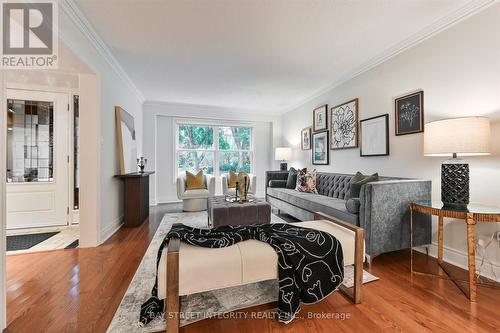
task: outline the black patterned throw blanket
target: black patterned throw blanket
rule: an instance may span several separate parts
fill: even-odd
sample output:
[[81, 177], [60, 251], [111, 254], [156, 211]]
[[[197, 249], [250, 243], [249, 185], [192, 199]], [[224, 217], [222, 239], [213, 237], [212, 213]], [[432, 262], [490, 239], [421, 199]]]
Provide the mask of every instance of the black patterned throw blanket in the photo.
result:
[[[220, 248], [230, 246], [242, 241], [253, 239], [268, 243], [278, 253], [278, 282], [279, 286], [278, 305], [278, 321], [285, 323], [290, 323], [300, 309], [300, 303], [309, 304], [315, 303], [323, 299], [336, 290], [343, 280], [344, 275], [343, 254], [340, 242], [329, 233], [307, 228], [294, 226], [294, 224], [276, 223], [272, 224], [237, 226], [223, 226], [212, 229], [199, 229], [179, 224], [174, 225], [160, 246], [157, 258], [157, 267], [160, 260], [163, 249], [168, 243], [169, 239], [174, 237], [193, 245], [211, 248]], [[164, 301], [157, 298], [158, 273], [152, 292], [152, 297], [141, 306], [140, 323], [144, 326], [155, 318], [164, 315]]]

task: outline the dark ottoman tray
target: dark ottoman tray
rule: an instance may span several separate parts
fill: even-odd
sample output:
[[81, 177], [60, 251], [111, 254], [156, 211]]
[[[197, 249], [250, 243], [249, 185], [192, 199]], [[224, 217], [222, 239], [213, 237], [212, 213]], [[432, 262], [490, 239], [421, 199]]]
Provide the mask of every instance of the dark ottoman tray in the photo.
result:
[[271, 220], [271, 205], [263, 199], [256, 199], [252, 202], [236, 203], [227, 202], [224, 196], [217, 196], [215, 197], [208, 198], [208, 222], [210, 226], [215, 227], [226, 225], [238, 225], [261, 224], [269, 224]]

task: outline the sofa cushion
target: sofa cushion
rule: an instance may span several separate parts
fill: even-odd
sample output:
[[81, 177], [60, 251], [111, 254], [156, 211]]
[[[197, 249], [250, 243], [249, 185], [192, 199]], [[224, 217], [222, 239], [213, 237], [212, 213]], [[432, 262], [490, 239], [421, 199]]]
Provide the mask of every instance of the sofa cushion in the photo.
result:
[[182, 195], [182, 199], [188, 199], [207, 198], [211, 196], [208, 190], [209, 189], [195, 189], [193, 190], [186, 190]]
[[[242, 284], [241, 257], [239, 249], [236, 245], [223, 248], [207, 248], [191, 245], [181, 241], [179, 253], [179, 271], [179, 295], [186, 295], [211, 290], [240, 285]], [[164, 250], [160, 259], [158, 277], [166, 277], [166, 250]], [[166, 278], [160, 278], [158, 282], [158, 290], [160, 300], [166, 298]], [[219, 273], [224, 271], [224, 274]]]
[[346, 201], [346, 207], [347, 211], [354, 214], [358, 214], [360, 209], [360, 199], [358, 198], [351, 198]]
[[317, 183], [316, 187], [319, 194], [335, 198], [347, 200], [349, 197], [350, 190], [350, 186], [353, 175], [340, 174], [330, 173], [323, 173], [321, 172], [317, 174]]
[[324, 195], [310, 193], [298, 192], [293, 190], [281, 188], [268, 188], [267, 193], [268, 195], [313, 213], [316, 212], [322, 212], [337, 218], [343, 221], [356, 225], [358, 225], [358, 215], [348, 212], [346, 208], [345, 201], [341, 199], [332, 198]]

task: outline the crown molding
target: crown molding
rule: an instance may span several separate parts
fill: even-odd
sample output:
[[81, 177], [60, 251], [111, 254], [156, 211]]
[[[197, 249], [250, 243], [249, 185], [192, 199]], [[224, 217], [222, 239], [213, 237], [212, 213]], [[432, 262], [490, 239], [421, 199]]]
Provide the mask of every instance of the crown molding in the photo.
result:
[[[76, 27], [86, 38], [97, 52], [110, 66], [113, 70], [124, 83], [133, 93], [140, 102], [140, 103], [144, 103], [145, 99], [143, 95], [114, 56], [108, 47], [89, 22], [74, 0], [58, 0], [59, 7], [66, 13], [70, 20], [74, 23]], [[72, 42], [64, 39], [64, 34], [59, 34], [65, 42]]]
[[280, 111], [281, 114], [294, 110], [303, 105], [310, 102], [324, 94], [335, 89], [339, 86], [356, 77], [385, 62], [403, 52], [417, 45], [439, 33], [451, 27], [476, 14], [494, 4], [500, 2], [497, 0], [475, 0], [462, 7], [412, 35], [408, 38], [394, 45], [360, 66], [346, 75], [325, 87], [318, 90], [300, 102], [295, 104]]
[[237, 114], [248, 115], [257, 115], [268, 116], [272, 117], [281, 115], [281, 113], [277, 111], [265, 111], [260, 109], [256, 109], [234, 108], [222, 106], [213, 105], [195, 104], [190, 103], [170, 102], [166, 101], [146, 100], [143, 105], [145, 107], [166, 107], [179, 109], [190, 110], [202, 110], [214, 112], [229, 112]]

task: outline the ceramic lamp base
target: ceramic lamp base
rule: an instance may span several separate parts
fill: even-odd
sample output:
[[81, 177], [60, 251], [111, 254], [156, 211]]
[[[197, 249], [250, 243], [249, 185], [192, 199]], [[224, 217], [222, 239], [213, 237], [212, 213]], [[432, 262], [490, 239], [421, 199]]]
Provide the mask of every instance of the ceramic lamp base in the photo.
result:
[[457, 159], [453, 159], [443, 163], [441, 169], [441, 199], [444, 205], [445, 206], [458, 209], [462, 208], [466, 208], [469, 203], [470, 198], [469, 193], [469, 164]]

